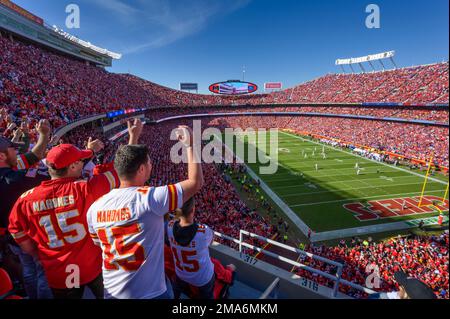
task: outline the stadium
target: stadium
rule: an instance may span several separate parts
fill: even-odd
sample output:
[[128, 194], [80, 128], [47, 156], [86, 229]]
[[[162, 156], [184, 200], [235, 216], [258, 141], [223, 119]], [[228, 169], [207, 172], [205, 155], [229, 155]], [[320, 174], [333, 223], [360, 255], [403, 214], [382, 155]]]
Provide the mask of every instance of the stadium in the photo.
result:
[[[218, 133], [199, 142], [201, 148], [211, 141], [224, 153], [201, 165], [203, 184], [195, 194], [195, 220], [212, 231], [213, 240], [208, 249], [215, 266], [214, 299], [375, 299], [384, 294], [404, 289], [398, 273], [417, 279], [438, 299], [449, 299], [448, 267], [449, 155], [449, 62], [397, 68], [395, 62], [396, 52], [369, 52], [363, 57], [336, 60], [345, 72], [326, 74], [286, 89], [279, 83], [266, 83], [267, 93], [257, 93], [257, 84], [239, 80], [218, 82], [211, 78], [211, 94], [189, 93], [199, 89], [196, 83], [180, 83], [180, 90], [169, 88], [132, 74], [113, 73], [108, 70], [122, 55], [96, 46], [49, 25], [40, 17], [8, 0], [0, 0], [0, 152], [0, 168], [23, 173], [21, 178], [55, 179], [61, 168], [52, 164], [54, 150], [68, 145], [77, 146], [57, 159], [64, 162], [77, 151], [99, 147], [90, 169], [85, 165], [82, 176], [88, 181], [104, 174], [109, 190], [100, 195], [100, 183], [82, 197], [56, 195], [55, 187], [36, 207], [26, 201], [29, 196], [39, 196], [38, 185], [23, 181], [16, 184], [4, 174], [0, 185], [0, 299], [41, 299], [27, 281], [25, 270], [33, 262], [24, 243], [34, 245], [46, 273], [34, 274], [34, 281], [47, 277], [55, 297], [70, 298], [80, 292], [57, 286], [56, 269], [67, 265], [71, 254], [80, 254], [97, 239], [103, 252], [103, 278], [110, 281], [116, 269], [132, 274], [144, 265], [133, 233], [121, 233], [109, 243], [107, 236], [86, 221], [86, 214], [119, 188], [122, 176], [103, 171], [111, 163], [117, 164], [121, 150], [136, 133], [140, 143], [148, 146], [152, 177], [137, 191], [143, 194], [170, 184], [168, 197], [175, 196], [167, 209], [166, 224], [174, 226], [181, 193], [176, 196], [178, 181], [193, 179], [193, 166], [173, 161], [171, 151], [177, 141], [170, 134], [181, 127], [210, 129]], [[160, 243], [167, 279], [177, 283], [179, 271], [196, 264], [186, 256], [179, 257], [170, 239]], [[78, 215], [65, 215], [63, 207], [86, 201], [82, 222], [75, 224]], [[139, 298], [122, 287], [121, 294], [105, 280], [106, 297]], [[115, 215], [109, 206], [109, 214], [97, 219], [97, 223], [128, 218], [123, 210]], [[17, 147], [17, 164], [8, 166], [8, 150]], [[196, 299], [196, 285], [182, 291], [183, 297]], [[48, 139], [41, 157], [35, 154], [44, 134]], [[263, 174], [269, 162], [277, 167], [273, 174]], [[93, 298], [93, 294], [83, 288], [79, 297]], [[265, 161], [252, 161], [252, 152]], [[252, 136], [253, 128], [265, 131]], [[247, 151], [238, 155], [238, 144]], [[49, 134], [42, 119], [53, 129]], [[139, 274], [144, 278], [153, 279], [151, 274]], [[373, 66], [380, 62], [382, 70]], [[389, 60], [394, 67], [385, 67]]]

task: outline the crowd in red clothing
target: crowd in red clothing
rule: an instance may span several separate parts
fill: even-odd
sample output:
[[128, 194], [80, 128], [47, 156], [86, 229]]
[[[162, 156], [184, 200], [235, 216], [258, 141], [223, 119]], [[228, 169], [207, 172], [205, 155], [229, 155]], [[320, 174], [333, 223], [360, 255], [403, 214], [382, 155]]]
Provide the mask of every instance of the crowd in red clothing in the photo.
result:
[[[31, 120], [47, 117], [55, 128], [85, 116], [119, 109], [170, 106], [218, 106], [297, 103], [350, 103], [373, 102], [420, 103], [448, 103], [448, 63], [444, 63], [389, 71], [361, 74], [335, 74], [322, 77], [285, 91], [269, 94], [234, 97], [190, 94], [167, 88], [131, 75], [114, 74], [84, 62], [73, 59], [0, 35], [0, 105], [5, 107], [16, 116], [25, 116]], [[439, 114], [407, 110], [405, 114], [401, 109], [396, 109], [400, 117], [430, 119], [446, 120]], [[363, 109], [363, 113], [371, 113], [371, 109]], [[315, 109], [321, 112], [327, 109]], [[393, 114], [387, 110], [386, 115]], [[376, 109], [372, 115], [377, 115]], [[343, 110], [338, 113], [348, 112]]]
[[[381, 281], [381, 285], [378, 291], [392, 291], [398, 289], [392, 275], [398, 270], [406, 270], [410, 276], [419, 278], [428, 284], [440, 298], [448, 298], [448, 239], [448, 232], [439, 238], [432, 237], [396, 238], [386, 242], [378, 243], [371, 243], [355, 242], [332, 247], [307, 245], [305, 251], [340, 262], [345, 265], [342, 278], [365, 287], [368, 274], [365, 268], [370, 264], [378, 265]], [[255, 215], [239, 197], [234, 186], [226, 181], [214, 164], [204, 165], [205, 187], [197, 197], [198, 209], [196, 216], [200, 222], [207, 224], [215, 230], [235, 238], [239, 238], [239, 231], [243, 229], [267, 237], [271, 237], [277, 233], [277, 227], [260, 217], [255, 219]], [[184, 165], [175, 165], [170, 159], [170, 149], [175, 142], [169, 140], [170, 132], [178, 123], [171, 122], [147, 128], [143, 136], [143, 142], [147, 143], [150, 147], [153, 165], [153, 174], [150, 181], [151, 185], [158, 186], [176, 182], [187, 173]], [[302, 257], [301, 262], [314, 268], [333, 273], [333, 267], [306, 257]], [[311, 279], [321, 284], [332, 287], [332, 283], [327, 279], [303, 270], [297, 270], [298, 275]], [[357, 298], [362, 298], [368, 295], [345, 285], [340, 285], [340, 291]], [[211, 121], [203, 120], [203, 126], [211, 125], [221, 127], [230, 123], [225, 121], [230, 119], [216, 119]], [[262, 243], [255, 240], [250, 242], [260, 247]], [[229, 242], [221, 241], [229, 246]]]
[[164, 102], [151, 92], [147, 92], [130, 83], [126, 83], [123, 78], [117, 75], [79, 61], [62, 56], [34, 46], [0, 36], [0, 50], [2, 54], [0, 58], [0, 105], [5, 106], [13, 113], [25, 115], [29, 118], [48, 118], [55, 128], [82, 117], [130, 107], [135, 108], [157, 105]]
[[225, 113], [244, 113], [269, 112], [271, 113], [278, 112], [317, 113], [322, 114], [345, 115], [358, 116], [369, 116], [379, 118], [393, 118], [409, 120], [431, 121], [443, 124], [448, 124], [449, 118], [449, 109], [442, 107], [376, 107], [348, 106], [344, 107], [340, 106], [287, 106], [265, 107], [249, 107], [245, 106], [241, 107], [224, 106], [219, 109], [215, 107], [207, 107], [163, 108], [147, 111], [148, 117], [156, 120], [166, 118], [172, 116], [183, 115]]
[[303, 134], [312, 134], [341, 140], [345, 145], [364, 146], [401, 155], [411, 159], [428, 161], [432, 156], [436, 162], [445, 167], [449, 166], [449, 128], [399, 123], [371, 121], [340, 118], [298, 117], [283, 116], [270, 118], [266, 116], [239, 116], [235, 117], [218, 117], [211, 120], [208, 125], [224, 125], [231, 128], [240, 128], [244, 129], [251, 128], [282, 128], [291, 129]]
[[[228, 97], [205, 95], [194, 95], [166, 88], [130, 75], [118, 75], [73, 59], [0, 35], [0, 134], [10, 138], [19, 133], [26, 134], [31, 145], [37, 136], [32, 126], [41, 118], [49, 119], [55, 129], [82, 117], [119, 109], [170, 106], [170, 109], [150, 111], [147, 116], [154, 119], [193, 112], [215, 113], [219, 111], [254, 112], [314, 112], [427, 120], [448, 123], [448, 109], [404, 107], [391, 108], [320, 106], [295, 107], [291, 106], [233, 108], [232, 105], [255, 105], [259, 104], [388, 102], [403, 103], [448, 103], [448, 63], [366, 74], [328, 75], [288, 90], [272, 94], [241, 97]], [[203, 121], [205, 126], [253, 128], [289, 128], [297, 131], [320, 135], [424, 160], [434, 155], [437, 162], [448, 167], [449, 127], [442, 127], [337, 118], [301, 117], [249, 117], [218, 117]], [[362, 284], [366, 264], [373, 262], [379, 264], [383, 280], [383, 291], [395, 288], [392, 278], [393, 272], [400, 267], [423, 279], [443, 297], [448, 298], [448, 233], [441, 241], [418, 238], [407, 240], [396, 239], [386, 243], [345, 247], [308, 247], [309, 251], [346, 263], [344, 278]], [[275, 227], [252, 211], [240, 198], [233, 185], [225, 181], [215, 164], [204, 164], [205, 186], [198, 198], [197, 218], [217, 231], [236, 238], [242, 229], [270, 238], [278, 231]], [[150, 184], [156, 186], [175, 183], [188, 174], [184, 165], [175, 165], [169, 158], [172, 143], [169, 138], [171, 129], [181, 123], [177, 122], [148, 127], [142, 138], [152, 151], [153, 173]], [[60, 142], [77, 144], [81, 148], [88, 137], [103, 137], [94, 127], [79, 127], [63, 137]], [[110, 158], [117, 148], [117, 143], [106, 144], [105, 158]], [[354, 293], [348, 289], [343, 292]]]
[[[342, 242], [339, 246], [333, 247], [308, 245], [305, 249], [306, 251], [344, 264], [342, 278], [362, 286], [366, 286], [366, 280], [373, 269], [377, 266], [379, 271], [380, 287], [373, 289], [382, 292], [398, 291], [398, 286], [393, 278], [393, 274], [398, 271], [404, 271], [410, 276], [421, 280], [431, 287], [439, 298], [449, 299], [449, 280], [448, 276], [449, 254], [449, 236], [448, 231], [440, 237], [426, 237], [414, 236], [410, 238], [394, 238], [388, 241], [378, 243], [353, 240], [352, 243]], [[333, 266], [322, 263], [305, 256], [299, 260], [308, 266], [328, 272], [335, 273]], [[296, 273], [300, 276], [312, 279], [321, 284], [332, 287], [332, 282], [327, 279], [304, 270], [297, 269]], [[344, 285], [340, 285], [340, 291], [358, 298], [364, 297], [365, 293]]]
[[[215, 164], [204, 164], [203, 167], [205, 182], [201, 193], [197, 195], [196, 201], [198, 205], [196, 215], [199, 222], [207, 224], [215, 231], [225, 234], [234, 238], [239, 238], [239, 233], [241, 229], [258, 234], [262, 236], [271, 237], [276, 233], [276, 228], [261, 218], [253, 218], [253, 213], [250, 209], [240, 198], [236, 190], [232, 184], [226, 182]], [[143, 135], [142, 139], [150, 148], [153, 165], [153, 174], [150, 180], [150, 185], [155, 186], [165, 185], [177, 182], [187, 175], [187, 168], [183, 165], [177, 165], [172, 162], [170, 158], [170, 149], [176, 143], [170, 140], [170, 133], [179, 123], [171, 123], [147, 128]]]
[[[225, 181], [218, 167], [214, 164], [204, 164], [203, 169], [205, 184], [202, 192], [198, 194], [196, 200], [197, 206], [196, 217], [199, 222], [206, 224], [216, 231], [235, 238], [239, 238], [239, 233], [241, 229], [263, 236], [273, 237], [276, 233], [277, 229], [251, 209], [242, 201], [233, 185]], [[148, 185], [155, 186], [162, 186], [177, 183], [187, 176], [187, 167], [183, 165], [178, 165], [172, 162], [170, 156], [170, 151], [175, 142], [170, 140], [170, 131], [178, 126], [180, 122], [169, 123], [146, 127], [140, 140], [149, 146], [152, 160], [152, 175]], [[89, 137], [102, 139], [105, 143], [105, 160], [109, 158], [114, 154], [121, 143], [110, 143], [100, 134], [95, 132], [95, 130], [82, 127], [65, 135], [59, 142], [74, 144], [81, 148]], [[189, 124], [187, 121], [180, 124]], [[256, 239], [253, 243], [257, 243]]]
[[441, 63], [432, 65], [406, 68], [388, 71], [357, 74], [331, 74], [300, 85], [294, 88], [270, 95], [272, 102], [281, 103], [289, 102], [294, 103], [359, 103], [372, 102], [377, 103], [381, 102], [402, 103], [448, 103], [448, 67], [448, 63]]

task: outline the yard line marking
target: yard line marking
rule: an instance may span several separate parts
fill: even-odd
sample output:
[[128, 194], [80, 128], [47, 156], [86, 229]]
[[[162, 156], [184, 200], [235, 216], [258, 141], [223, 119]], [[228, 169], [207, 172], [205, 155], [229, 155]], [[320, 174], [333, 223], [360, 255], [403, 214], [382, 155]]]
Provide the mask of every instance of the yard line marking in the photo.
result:
[[[359, 197], [340, 200], [330, 201], [319, 202], [309, 203], [304, 204], [290, 205], [291, 208], [297, 207], [310, 206], [333, 203], [346, 202], [348, 202], [353, 201], [361, 199], [365, 200], [370, 199], [374, 199], [380, 197], [388, 199], [392, 199], [390, 198], [386, 198], [387, 195], [379, 195], [377, 196], [363, 197]], [[422, 193], [418, 192], [414, 192], [416, 193], [409, 193], [393, 194], [389, 194], [389, 196], [396, 196], [415, 195], [419, 195]], [[435, 190], [437, 191], [430, 191], [426, 193], [438, 193], [443, 191]]]
[[[331, 146], [312, 141], [309, 141], [308, 142], [319, 145], [324, 146], [330, 149], [357, 157], [370, 161], [386, 166], [392, 168], [412, 174], [420, 177], [424, 179], [425, 179], [425, 176], [414, 172], [409, 171], [405, 169], [387, 164], [383, 162], [379, 162], [356, 154], [349, 153], [345, 151], [337, 149]], [[281, 131], [279, 132], [281, 133], [307, 142], [307, 140], [299, 136], [292, 135], [292, 134]], [[447, 185], [447, 182], [441, 181], [441, 180], [429, 177], [429, 179], [441, 184], [446, 185]]]
[[261, 180], [261, 187], [267, 194], [279, 207], [285, 214], [297, 227], [306, 237], [308, 233], [309, 227], [282, 199], [261, 179], [259, 175], [255, 173], [249, 165], [245, 164], [245, 162], [236, 154], [233, 151], [226, 143], [222, 143], [227, 151], [234, 155], [236, 158], [244, 163], [243, 165], [247, 168], [247, 171], [252, 178], [256, 180]]
[[[300, 181], [300, 184], [293, 185], [287, 186], [279, 186], [271, 187], [275, 190], [280, 190], [284, 189], [293, 188], [303, 185], [303, 181]], [[284, 178], [280, 178], [282, 179], [266, 179], [266, 182], [270, 184], [272, 183], [283, 182], [289, 182], [292, 180]], [[405, 179], [417, 179], [417, 177], [415, 176], [404, 176], [400, 177], [396, 177], [395, 180], [398, 181]], [[333, 181], [331, 182], [326, 182], [318, 183], [316, 182], [317, 185], [327, 185], [336, 183], [340, 183], [342, 181]], [[370, 181], [378, 181], [381, 179], [379, 178], [368, 178], [370, 179], [365, 179], [363, 180]], [[343, 176], [341, 177], [348, 176], [349, 175], [331, 175], [328, 177], [338, 177]], [[305, 179], [306, 179], [311, 176], [307, 175], [306, 174]], [[388, 186], [392, 186], [392, 184], [385, 184]], [[391, 178], [393, 183], [395, 181]]]
[[[305, 192], [299, 193], [299, 192], [283, 195], [279, 196], [283, 198], [288, 197], [292, 197], [306, 195], [324, 194], [327, 193], [338, 193], [342, 191], [347, 191], [363, 189], [370, 189], [377, 188], [372, 186], [368, 186], [366, 187], [353, 187], [345, 189], [341, 189], [331, 190], [316, 192]], [[385, 186], [387, 187], [408, 186], [411, 185], [421, 185], [421, 183], [411, 183], [407, 184], [391, 184]], [[385, 191], [383, 190], [383, 192], [387, 192]], [[380, 191], [382, 191], [381, 188]], [[390, 193], [386, 194], [389, 195], [389, 194]], [[369, 185], [371, 184], [366, 184]]]
[[[355, 168], [343, 168], [339, 170], [337, 170], [342, 174], [334, 175], [330, 175], [328, 174], [327, 176], [337, 177], [338, 176], [348, 176], [348, 173], [344, 173], [347, 172], [355, 172]], [[314, 169], [303, 169], [303, 167], [296, 166], [298, 167], [293, 167], [293, 168], [302, 173], [315, 173], [318, 172]], [[335, 171], [337, 169], [333, 169], [327, 168], [326, 164], [324, 164], [326, 167], [322, 167], [321, 171]], [[278, 161], [278, 165], [288, 170], [292, 169], [286, 166], [286, 165], [279, 162]], [[275, 175], [276, 177], [281, 176], [285, 176], [289, 174], [288, 172], [284, 173], [280, 172]], [[378, 173], [365, 170], [365, 175], [370, 174], [374, 174], [372, 175], [378, 174]], [[384, 171], [381, 173], [398, 173], [395, 171]], [[399, 176], [411, 176], [408, 174], [409, 175], [404, 174]], [[412, 176], [416, 178], [418, 177], [414, 176]], [[363, 170], [365, 169], [360, 169]]]
[[[283, 162], [288, 163], [292, 163], [303, 164], [308, 165], [319, 160], [321, 162], [320, 163], [335, 167], [343, 167], [351, 165], [354, 166], [354, 159], [346, 161], [341, 160], [340, 164], [334, 163], [332, 162], [334, 161], [329, 159], [325, 160], [322, 157], [305, 159], [300, 156], [298, 158], [294, 159], [284, 159]], [[363, 165], [367, 168], [371, 168], [379, 166], [373, 163], [369, 162], [362, 162]], [[282, 156], [280, 156], [281, 159], [285, 158]]]

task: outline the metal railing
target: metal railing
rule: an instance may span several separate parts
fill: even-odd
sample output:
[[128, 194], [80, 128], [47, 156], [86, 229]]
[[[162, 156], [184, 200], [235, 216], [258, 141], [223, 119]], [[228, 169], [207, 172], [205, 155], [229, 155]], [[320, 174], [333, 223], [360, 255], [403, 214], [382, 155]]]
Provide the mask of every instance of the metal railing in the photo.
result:
[[278, 299], [278, 292], [280, 280], [281, 279], [277, 277], [272, 283], [261, 296], [262, 297], [258, 298], [262, 300], [269, 299], [270, 296], [273, 295], [273, 299]]
[[[333, 288], [332, 297], [336, 299], [339, 289], [339, 285], [344, 285], [368, 294], [373, 294], [377, 292], [360, 285], [350, 282], [342, 278], [343, 264], [301, 250], [252, 233], [242, 230], [241, 229], [239, 240], [217, 232], [215, 232], [215, 236], [229, 241], [238, 245], [240, 253], [243, 253], [243, 247], [249, 248], [262, 254], [273, 258], [279, 261], [286, 263], [290, 265], [318, 275], [333, 281], [334, 285]], [[279, 255], [259, 247], [249, 244], [244, 241], [244, 236], [248, 236], [252, 238], [255, 238], [264, 242], [284, 249], [313, 259], [337, 267], [336, 274], [334, 275], [311, 267], [301, 263]]]

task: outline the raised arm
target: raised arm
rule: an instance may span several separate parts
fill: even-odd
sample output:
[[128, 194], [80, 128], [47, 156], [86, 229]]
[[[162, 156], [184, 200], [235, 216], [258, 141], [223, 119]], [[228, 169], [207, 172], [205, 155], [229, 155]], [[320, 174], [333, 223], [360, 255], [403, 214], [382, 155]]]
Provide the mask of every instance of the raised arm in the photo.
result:
[[139, 139], [142, 133], [143, 128], [143, 124], [141, 120], [138, 118], [136, 118], [133, 123], [130, 121], [127, 122], [128, 126], [129, 140], [129, 145], [138, 145], [139, 143]]
[[47, 146], [50, 140], [50, 136], [51, 130], [50, 124], [48, 120], [42, 120], [36, 125], [36, 129], [39, 134], [39, 137], [37, 142], [35, 146], [33, 147], [32, 152], [39, 160], [45, 158], [45, 154], [46, 152]]
[[179, 126], [177, 134], [178, 138], [184, 145], [186, 147], [188, 163], [188, 179], [180, 183], [183, 190], [183, 203], [184, 203], [194, 196], [196, 193], [200, 191], [204, 184], [204, 180], [201, 162], [200, 157], [201, 150], [195, 149], [193, 143], [193, 135], [192, 131], [189, 127], [185, 126]]

